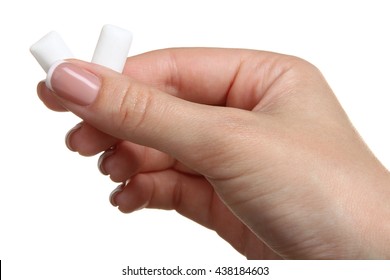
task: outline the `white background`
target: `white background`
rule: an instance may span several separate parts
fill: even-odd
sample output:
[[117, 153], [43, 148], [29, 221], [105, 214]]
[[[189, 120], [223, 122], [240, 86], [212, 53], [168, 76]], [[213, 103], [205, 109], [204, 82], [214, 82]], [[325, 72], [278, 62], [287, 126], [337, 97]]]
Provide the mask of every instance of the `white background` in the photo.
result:
[[49, 0], [1, 1], [0, 8], [0, 107], [1, 134], [0, 189], [0, 258], [3, 262], [3, 278], [8, 279], [126, 279], [121, 274], [121, 269], [127, 266], [142, 265], [156, 267], [164, 264], [207, 267], [218, 265], [246, 264], [241, 256], [213, 232], [192, 222], [172, 211], [143, 210], [129, 215], [122, 214], [108, 203], [108, 195], [116, 185], [99, 173], [96, 167], [97, 157], [84, 158], [67, 150], [64, 144], [64, 134], [80, 120], [68, 113], [57, 113], [47, 110], [37, 97], [35, 89], [37, 82], [46, 76], [29, 52], [29, 46], [52, 29], [59, 32], [79, 59], [90, 60], [102, 26], [108, 22], [130, 30], [135, 34], [130, 55], [160, 48], [192, 46], [229, 47], [269, 50], [303, 57], [320, 68], [356, 127], [369, 146], [386, 167], [390, 168], [390, 135], [388, 126], [390, 93], [389, 72], [390, 58], [389, 49], [390, 9], [387, 1], [244, 1], [204, 1], [200, 0], [182, 1], [109, 0], [101, 1], [66, 0], [61, 1]]

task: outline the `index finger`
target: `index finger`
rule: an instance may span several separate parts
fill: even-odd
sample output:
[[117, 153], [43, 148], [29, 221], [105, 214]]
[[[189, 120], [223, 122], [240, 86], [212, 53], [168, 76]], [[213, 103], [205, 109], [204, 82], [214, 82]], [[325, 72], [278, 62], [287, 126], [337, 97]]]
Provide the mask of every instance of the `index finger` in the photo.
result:
[[149, 52], [128, 58], [125, 68], [124, 73], [144, 83], [158, 88], [170, 94], [186, 100], [204, 104], [237, 107], [247, 109], [253, 108], [260, 99], [266, 90], [285, 68], [288, 56], [267, 52], [250, 50], [207, 48], [179, 48], [177, 49], [167, 49]]

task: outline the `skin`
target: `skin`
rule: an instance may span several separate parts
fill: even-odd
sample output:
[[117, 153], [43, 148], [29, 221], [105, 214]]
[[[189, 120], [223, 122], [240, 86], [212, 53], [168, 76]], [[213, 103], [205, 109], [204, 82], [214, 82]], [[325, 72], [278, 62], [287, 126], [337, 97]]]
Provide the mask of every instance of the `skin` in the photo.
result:
[[196, 49], [172, 49], [150, 52], [129, 58], [123, 76], [98, 65], [74, 60], [70, 62], [98, 76], [102, 84], [98, 97], [91, 105], [81, 106], [60, 98], [42, 83], [38, 84], [38, 95], [48, 108], [58, 111], [71, 111], [85, 121], [67, 136], [68, 148], [88, 157], [106, 151], [99, 162], [101, 170], [116, 182], [126, 182], [112, 195], [112, 202], [123, 212], [128, 213], [143, 208], [173, 209], [196, 222], [213, 230], [249, 259], [372, 259], [390, 258], [390, 202], [390, 174], [373, 155], [353, 127], [321, 73], [312, 64], [295, 57], [260, 51], [200, 48]]

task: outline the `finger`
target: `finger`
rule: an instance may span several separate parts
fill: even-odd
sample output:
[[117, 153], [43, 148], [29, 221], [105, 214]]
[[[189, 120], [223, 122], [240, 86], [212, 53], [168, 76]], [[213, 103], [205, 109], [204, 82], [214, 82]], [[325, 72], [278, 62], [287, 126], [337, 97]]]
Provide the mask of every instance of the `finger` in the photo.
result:
[[[207, 104], [224, 104], [225, 94], [237, 68], [239, 62], [240, 56], [232, 53], [226, 50], [206, 49], [167, 49], [165, 50], [155, 51], [129, 58], [125, 68], [124, 73], [137, 79], [142, 82], [153, 86], [171, 94], [190, 101]], [[226, 57], [229, 57], [229, 63], [226, 63]]]
[[174, 210], [186, 217], [206, 227], [216, 231], [219, 235], [227, 241], [236, 249], [249, 258], [276, 258], [277, 256], [268, 249], [221, 201], [214, 191], [211, 185], [203, 177], [185, 175], [171, 170], [168, 171], [144, 174], [140, 174], [135, 177], [125, 185], [120, 187], [111, 198], [112, 203], [118, 207], [120, 211], [127, 213], [144, 208], [154, 208], [170, 210]]
[[[100, 131], [84, 122], [81, 122], [74, 127], [66, 134], [65, 138], [65, 142], [68, 148], [72, 151], [79, 152], [79, 154], [86, 156], [90, 156], [95, 155], [110, 148], [112, 146], [116, 144], [119, 140], [107, 134]], [[51, 90], [46, 87], [45, 82], [41, 81], [37, 87], [38, 96], [49, 109], [60, 112], [67, 111], [61, 104]]]
[[58, 101], [58, 97], [57, 99], [53, 94], [52, 91], [47, 88], [44, 81], [42, 81], [38, 83], [37, 88], [37, 92], [38, 96], [43, 103], [44, 103], [46, 107], [54, 111], [63, 112], [68, 110], [62, 106]]
[[157, 149], [168, 153], [199, 173], [206, 174], [216, 165], [209, 161], [207, 166], [204, 160], [219, 154], [229, 154], [233, 151], [231, 146], [238, 141], [242, 141], [241, 135], [236, 133], [236, 128], [250, 127], [258, 121], [254, 115], [241, 110], [212, 107], [186, 101], [135, 81], [111, 70], [98, 65], [77, 61], [61, 63], [54, 72], [52, 82], [56, 95], [65, 107], [79, 116], [87, 123], [114, 137]]
[[[151, 52], [128, 58], [123, 74], [131, 76], [134, 79], [154, 87], [168, 93], [190, 101], [213, 105], [224, 105], [231, 85], [243, 58], [253, 53], [249, 51], [237, 51], [225, 49], [170, 49]], [[43, 101], [49, 108], [54, 106], [55, 100], [49, 94], [45, 94]], [[51, 93], [46, 88], [45, 93]], [[62, 105], [56, 104], [56, 108]]]
[[99, 153], [108, 149], [119, 142], [118, 139], [100, 131], [95, 128], [87, 123], [83, 122], [78, 124], [68, 132], [65, 138], [65, 141], [68, 148], [73, 151], [77, 151], [80, 155], [89, 156], [95, 155]]
[[214, 196], [214, 192], [210, 184], [202, 177], [186, 175], [170, 170], [159, 172], [154, 172], [146, 174], [140, 174], [131, 179], [123, 188], [121, 192], [116, 193], [115, 197], [111, 198], [113, 204], [118, 206], [119, 210], [125, 213], [129, 213], [138, 209], [145, 208], [155, 208], [169, 210], [175, 209], [182, 214], [209, 228], [213, 228], [217, 220], [212, 217], [221, 211], [226, 214], [225, 209], [218, 197]]
[[[150, 52], [128, 58], [124, 71], [124, 75], [129, 75], [134, 79], [154, 87], [175, 96], [194, 102], [213, 105], [225, 105], [245, 109], [252, 109], [258, 102], [268, 88], [279, 75], [288, 69], [295, 58], [272, 53], [246, 50], [191, 48], [184, 49], [168, 49]], [[47, 107], [56, 111], [66, 110], [51, 96], [51, 91], [43, 86], [38, 86], [40, 97]]]
[[172, 95], [178, 96], [183, 99], [209, 105], [226, 105], [239, 108], [250, 109], [254, 107], [274, 80], [290, 67], [296, 58], [273, 53], [248, 50], [197, 48], [184, 48], [180, 49], [168, 49], [150, 52], [129, 58], [125, 68], [124, 73], [139, 81], [153, 86]]
[[188, 168], [168, 155], [157, 150], [125, 141], [115, 145], [115, 149], [110, 149], [101, 155], [98, 162], [99, 170], [105, 175], [110, 175], [111, 180], [118, 182], [124, 182], [133, 176], [138, 173], [147, 173], [169, 169], [173, 169], [184, 173], [196, 175], [193, 171]]
[[[218, 105], [225, 104], [225, 95], [228, 89], [243, 56], [247, 51], [239, 52], [231, 50], [219, 49], [189, 49], [169, 49], [151, 52], [128, 58], [123, 74], [131, 76], [134, 79], [181, 98], [199, 103]], [[51, 91], [44, 87], [39, 87], [42, 93], [42, 101], [51, 109], [60, 110], [65, 110], [59, 102], [51, 95]], [[229, 57], [228, 61], [225, 57]]]

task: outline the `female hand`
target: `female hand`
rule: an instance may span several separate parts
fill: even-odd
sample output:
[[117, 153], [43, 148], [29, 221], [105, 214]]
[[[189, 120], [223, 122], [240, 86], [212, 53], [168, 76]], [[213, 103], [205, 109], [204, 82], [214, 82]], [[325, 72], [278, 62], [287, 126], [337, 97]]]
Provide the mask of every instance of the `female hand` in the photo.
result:
[[73, 60], [59, 66], [54, 73], [52, 81], [54, 93], [40, 83], [38, 87], [39, 96], [49, 108], [60, 111], [69, 110], [85, 120], [68, 134], [67, 141], [69, 148], [83, 155], [93, 155], [106, 150], [99, 162], [100, 169], [115, 182], [126, 182], [112, 193], [111, 202], [126, 213], [145, 207], [176, 210], [183, 215], [215, 231], [248, 258], [350, 258], [390, 258], [389, 241], [390, 202], [389, 174], [368, 149], [354, 129], [320, 72], [312, 65], [298, 58], [273, 53], [245, 50], [215, 49], [171, 49], [152, 52], [129, 58], [123, 75], [97, 65]]

